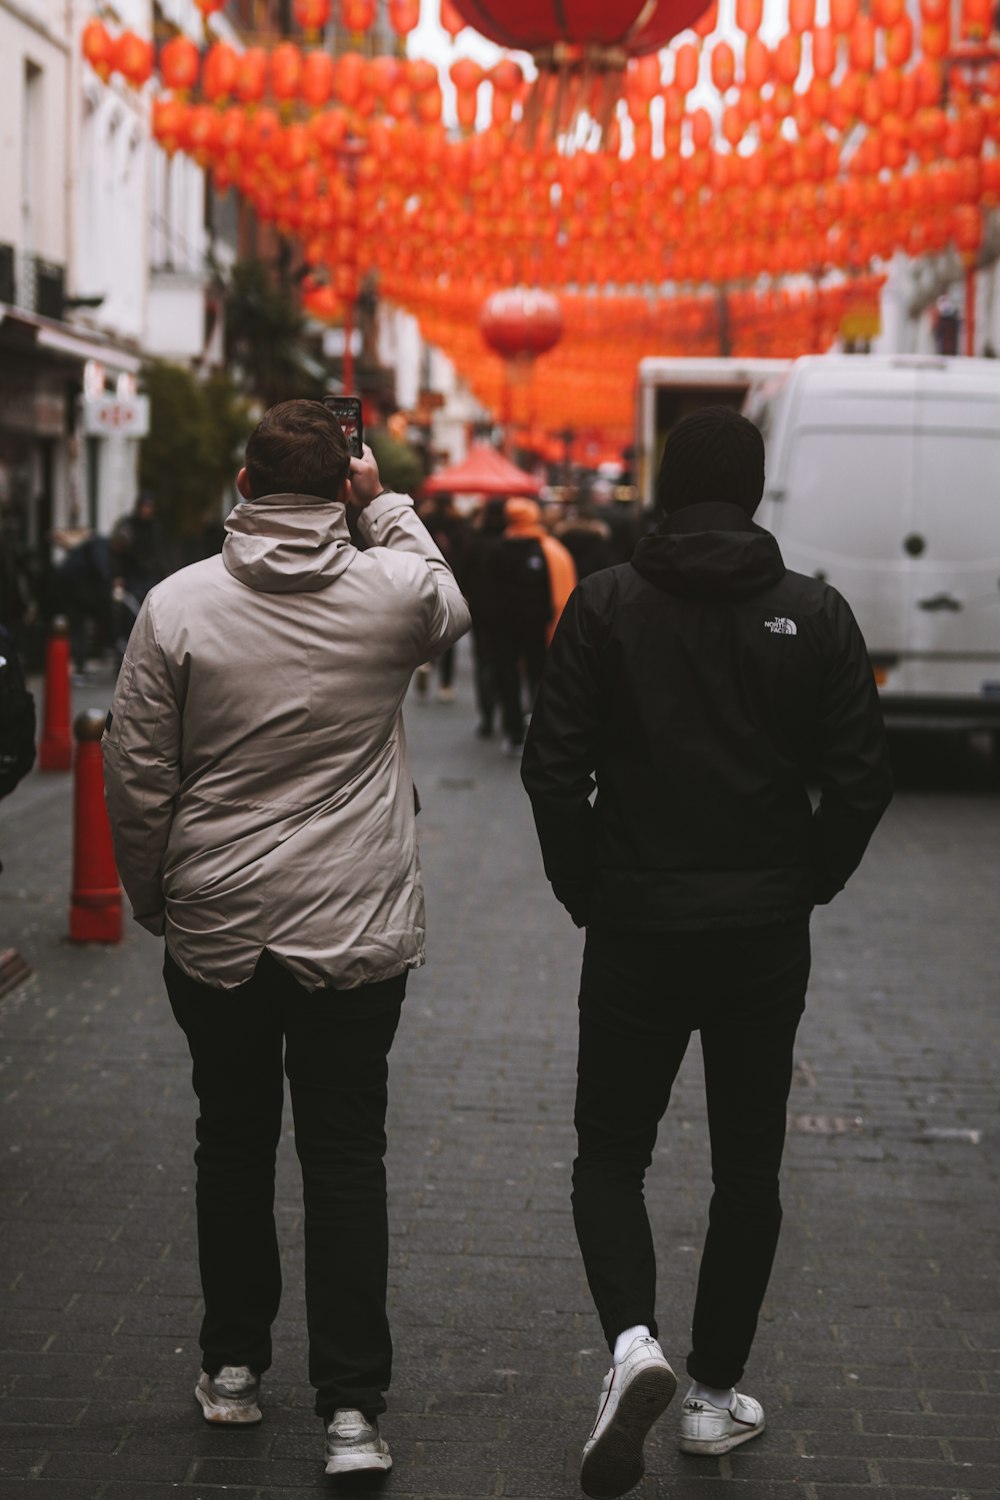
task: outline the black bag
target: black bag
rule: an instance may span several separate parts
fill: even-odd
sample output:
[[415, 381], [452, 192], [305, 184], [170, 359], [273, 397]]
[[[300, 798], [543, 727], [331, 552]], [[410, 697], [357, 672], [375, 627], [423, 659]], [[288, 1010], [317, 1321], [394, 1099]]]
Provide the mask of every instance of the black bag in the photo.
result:
[[23, 672], [15, 646], [8, 632], [0, 626], [0, 798], [7, 796], [34, 764], [36, 752], [36, 716], [34, 698], [25, 685]]

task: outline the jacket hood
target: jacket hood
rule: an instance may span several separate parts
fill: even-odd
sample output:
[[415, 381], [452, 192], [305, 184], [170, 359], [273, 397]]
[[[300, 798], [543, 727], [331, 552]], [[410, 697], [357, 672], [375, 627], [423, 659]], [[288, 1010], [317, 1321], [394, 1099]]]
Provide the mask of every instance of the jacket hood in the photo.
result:
[[665, 591], [685, 598], [717, 599], [749, 597], [776, 583], [784, 576], [785, 568], [777, 542], [771, 533], [756, 525], [741, 507], [730, 503], [710, 502], [686, 506], [666, 517], [655, 533], [639, 540], [631, 564], [647, 580]]
[[344, 504], [309, 495], [281, 494], [239, 503], [225, 520], [226, 537], [221, 555], [230, 574], [249, 587], [268, 593], [312, 592], [325, 588], [350, 565], [356, 555], [349, 533]]

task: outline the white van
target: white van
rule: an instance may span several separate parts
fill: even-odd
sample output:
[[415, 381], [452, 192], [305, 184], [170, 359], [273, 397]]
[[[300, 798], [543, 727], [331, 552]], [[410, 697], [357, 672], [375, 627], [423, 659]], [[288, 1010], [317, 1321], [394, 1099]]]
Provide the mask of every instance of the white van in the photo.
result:
[[1000, 362], [983, 359], [827, 355], [800, 358], [774, 388], [750, 392], [744, 410], [764, 433], [767, 457], [765, 497], [756, 518], [777, 536], [787, 567], [828, 580], [849, 600], [866, 639], [888, 722], [909, 728], [1000, 729]]

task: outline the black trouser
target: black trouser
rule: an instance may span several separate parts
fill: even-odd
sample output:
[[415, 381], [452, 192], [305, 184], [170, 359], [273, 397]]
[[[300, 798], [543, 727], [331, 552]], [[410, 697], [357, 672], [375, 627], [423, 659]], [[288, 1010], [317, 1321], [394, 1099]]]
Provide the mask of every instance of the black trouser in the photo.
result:
[[407, 974], [351, 990], [306, 990], [266, 952], [250, 981], [230, 991], [191, 980], [166, 953], [164, 975], [174, 1015], [188, 1037], [199, 1109], [196, 1150], [199, 1257], [205, 1312], [201, 1333], [204, 1369], [213, 1375], [224, 1365], [247, 1365], [259, 1374], [271, 1363], [271, 1327], [279, 1306], [281, 1278], [273, 1209], [276, 1150], [281, 1131], [283, 1068], [289, 1079], [297, 1150], [303, 1178], [306, 1299], [310, 1379], [316, 1390], [316, 1412], [327, 1420], [339, 1406], [358, 1408], [369, 1418], [384, 1410], [391, 1372], [392, 1347], [386, 1309], [388, 1238], [384, 1161], [388, 1055], [399, 1020]]
[[778, 1176], [784, 1141], [794, 1038], [803, 1009], [810, 964], [808, 921], [804, 918], [782, 925], [734, 930], [641, 934], [588, 930], [580, 989], [580, 1035], [576, 1118], [579, 1152], [573, 1170], [573, 1214], [590, 1287], [610, 1348], [623, 1330], [644, 1323], [655, 1333], [656, 1262], [642, 1188], [661, 1120], [692, 1031], [701, 1030], [714, 1189], [700, 1271], [687, 1370], [693, 1379], [724, 1390], [739, 1382], [750, 1351], [777, 1244], [781, 1220]]
[[524, 737], [524, 717], [525, 709], [522, 684], [522, 673], [527, 682], [529, 711], [533, 704], [541, 679], [547, 647], [547, 625], [542, 622], [534, 624], [506, 624], [496, 630], [493, 640], [494, 677], [501, 707], [504, 734], [514, 744], [522, 744]]

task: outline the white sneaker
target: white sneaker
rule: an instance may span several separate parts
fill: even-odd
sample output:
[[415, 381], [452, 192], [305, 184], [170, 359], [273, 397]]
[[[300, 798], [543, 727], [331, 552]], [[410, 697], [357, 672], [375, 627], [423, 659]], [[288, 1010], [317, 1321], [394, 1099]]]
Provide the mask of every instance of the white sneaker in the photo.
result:
[[612, 1366], [604, 1380], [596, 1424], [584, 1449], [579, 1482], [585, 1494], [597, 1500], [607, 1500], [622, 1495], [634, 1486], [644, 1474], [643, 1444], [648, 1431], [670, 1402], [676, 1389], [676, 1378], [655, 1338], [641, 1334], [633, 1341], [621, 1362]]
[[367, 1470], [388, 1470], [393, 1465], [387, 1444], [379, 1433], [377, 1420], [368, 1421], [359, 1410], [344, 1408], [336, 1411], [326, 1428], [326, 1475]]
[[259, 1378], [247, 1367], [223, 1366], [214, 1377], [202, 1371], [195, 1388], [195, 1397], [202, 1407], [205, 1420], [211, 1423], [250, 1425], [258, 1423], [263, 1419], [258, 1402]]
[[682, 1408], [679, 1444], [680, 1451], [690, 1454], [720, 1455], [751, 1439], [764, 1430], [765, 1424], [763, 1409], [755, 1399], [736, 1392], [733, 1409], [721, 1408], [705, 1401], [689, 1398], [685, 1399]]

